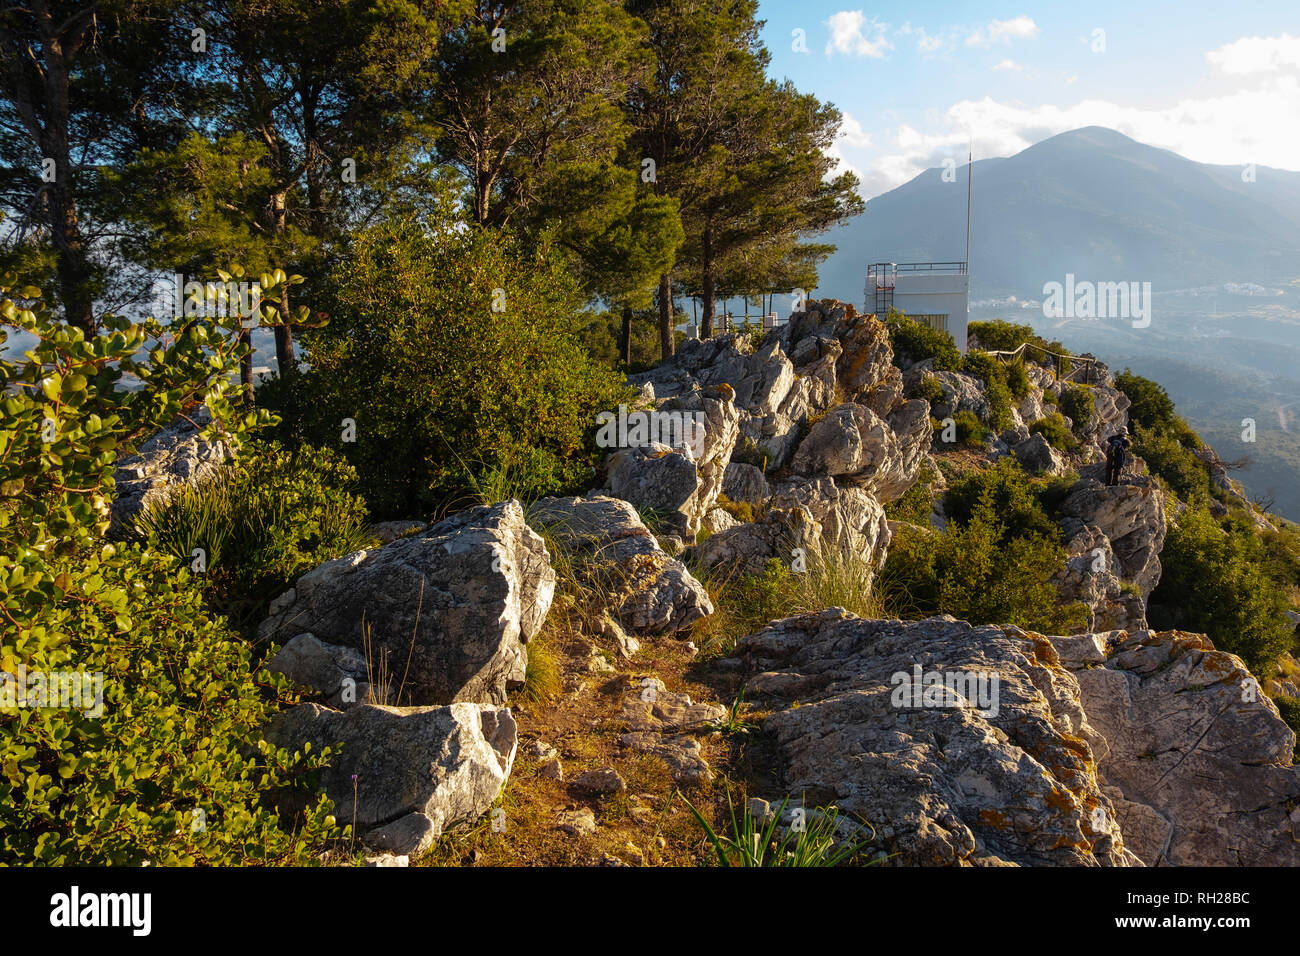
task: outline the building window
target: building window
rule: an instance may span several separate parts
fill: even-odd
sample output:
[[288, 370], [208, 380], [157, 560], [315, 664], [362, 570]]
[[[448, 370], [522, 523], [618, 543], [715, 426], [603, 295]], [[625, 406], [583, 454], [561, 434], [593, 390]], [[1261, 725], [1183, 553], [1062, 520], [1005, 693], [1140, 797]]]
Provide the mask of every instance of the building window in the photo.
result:
[[948, 314], [913, 314], [908, 317], [918, 322], [938, 331], [948, 331]]

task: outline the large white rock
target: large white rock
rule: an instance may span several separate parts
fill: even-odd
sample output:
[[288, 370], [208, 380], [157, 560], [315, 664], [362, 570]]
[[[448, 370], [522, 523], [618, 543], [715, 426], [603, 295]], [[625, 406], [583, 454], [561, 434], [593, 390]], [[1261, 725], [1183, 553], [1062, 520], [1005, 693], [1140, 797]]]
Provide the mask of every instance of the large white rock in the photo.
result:
[[508, 689], [523, 682], [526, 664], [526, 643], [540, 630], [554, 595], [555, 575], [542, 539], [526, 525], [520, 503], [508, 501], [454, 515], [415, 537], [403, 538], [376, 550], [358, 552], [323, 564], [299, 578], [293, 588], [276, 598], [258, 632], [262, 640], [279, 643], [308, 632], [324, 643], [348, 647], [368, 655], [371, 675], [385, 669], [392, 687], [387, 699], [400, 703], [431, 704], [464, 701], [504, 703]]

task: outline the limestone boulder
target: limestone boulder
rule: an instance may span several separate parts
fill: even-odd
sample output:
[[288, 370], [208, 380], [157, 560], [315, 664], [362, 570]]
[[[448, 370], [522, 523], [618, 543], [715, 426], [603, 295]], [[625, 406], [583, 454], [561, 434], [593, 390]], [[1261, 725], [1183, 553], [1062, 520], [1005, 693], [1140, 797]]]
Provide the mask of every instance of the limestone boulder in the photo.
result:
[[364, 705], [338, 712], [309, 702], [277, 715], [263, 732], [266, 739], [277, 746], [296, 751], [308, 742], [317, 754], [327, 747], [335, 748], [315, 783], [333, 802], [336, 819], [355, 823], [363, 841], [375, 849], [397, 854], [423, 853], [450, 825], [476, 820], [488, 812], [510, 773], [517, 750], [517, 727], [509, 709], [463, 702], [441, 707], [392, 707]]
[[370, 668], [390, 675], [393, 699], [407, 705], [462, 702], [504, 703], [508, 690], [524, 681], [527, 643], [540, 630], [553, 597], [556, 577], [542, 539], [526, 525], [520, 503], [508, 501], [454, 515], [421, 533], [370, 551], [361, 551], [323, 564], [300, 577], [292, 588], [274, 600], [257, 633], [262, 640], [282, 644], [301, 634], [311, 634], [321, 642], [370, 654]]
[[842, 816], [866, 820], [875, 830], [878, 848], [894, 865], [1131, 865], [1140, 863], [1125, 845], [1114, 805], [1098, 783], [1094, 744], [1101, 744], [1079, 702], [1078, 686], [1045, 638], [941, 618], [915, 622], [862, 620], [837, 608], [774, 623], [737, 643], [737, 664], [748, 672], [747, 692], [776, 710], [764, 725], [776, 744], [786, 791], [809, 806], [835, 805]]
[[714, 610], [706, 589], [693, 577], [681, 562], [667, 555], [641, 521], [637, 511], [627, 501], [605, 496], [543, 498], [529, 509], [528, 521], [546, 534], [569, 556], [575, 574], [588, 586], [609, 600], [608, 612], [626, 632], [638, 636], [671, 633], [687, 627]]

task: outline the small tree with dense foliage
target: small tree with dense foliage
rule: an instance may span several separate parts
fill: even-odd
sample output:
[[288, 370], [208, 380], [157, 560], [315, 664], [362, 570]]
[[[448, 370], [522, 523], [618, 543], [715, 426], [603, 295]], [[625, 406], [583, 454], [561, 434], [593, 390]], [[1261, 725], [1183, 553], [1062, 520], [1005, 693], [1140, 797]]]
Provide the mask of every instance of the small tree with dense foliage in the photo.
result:
[[[360, 475], [362, 492], [376, 517], [406, 517], [470, 498], [477, 487], [508, 472], [521, 495], [532, 496], [574, 488], [590, 477], [599, 452], [594, 446], [596, 414], [626, 399], [627, 390], [615, 370], [591, 359], [582, 338], [591, 317], [580, 310], [581, 293], [559, 257], [544, 244], [528, 253], [504, 234], [471, 226], [460, 229], [403, 221], [377, 227], [357, 235], [351, 259], [334, 275], [328, 295], [329, 325], [303, 337], [311, 370], [265, 392], [283, 411], [286, 435], [342, 451]], [[355, 441], [345, 441], [348, 420], [355, 424]]]
[[1289, 605], [1282, 587], [1274, 575], [1264, 543], [1244, 525], [1230, 521], [1222, 528], [1204, 506], [1189, 507], [1169, 528], [1161, 555], [1162, 577], [1150, 600], [1149, 617], [1154, 628], [1177, 628], [1206, 633], [1218, 648], [1241, 656], [1256, 675], [1263, 675], [1280, 654], [1291, 648], [1293, 627], [1284, 615]]
[[933, 358], [933, 369], [952, 371], [960, 368], [962, 360], [961, 352], [948, 332], [930, 327], [910, 318], [899, 310], [891, 308], [885, 321], [891, 339], [896, 363], [901, 359], [916, 363]]

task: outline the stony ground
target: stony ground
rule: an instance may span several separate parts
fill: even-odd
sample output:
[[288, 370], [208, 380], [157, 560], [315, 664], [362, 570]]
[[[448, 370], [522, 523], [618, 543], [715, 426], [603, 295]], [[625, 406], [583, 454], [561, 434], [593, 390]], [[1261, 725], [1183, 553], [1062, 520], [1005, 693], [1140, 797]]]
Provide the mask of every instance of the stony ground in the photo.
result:
[[[714, 779], [693, 785], [678, 785], [663, 758], [625, 748], [618, 739], [632, 728], [620, 715], [626, 701], [640, 700], [645, 678], [659, 678], [670, 693], [729, 708], [739, 689], [740, 679], [715, 661], [702, 661], [683, 641], [665, 637], [643, 642], [641, 651], [628, 661], [618, 661], [616, 674], [588, 671], [591, 642], [576, 636], [564, 645], [552, 647], [565, 685], [552, 701], [511, 705], [521, 730], [519, 757], [498, 805], [504, 814], [490, 814], [475, 825], [450, 831], [416, 865], [696, 865], [712, 858], [711, 846], [681, 796], [699, 808], [720, 832], [726, 819], [728, 790], [740, 806], [746, 795], [774, 795], [780, 790], [772, 766], [772, 753], [758, 728], [694, 733]], [[595, 794], [574, 783], [583, 773], [612, 767], [625, 782], [625, 791]], [[536, 755], [553, 747], [563, 770], [563, 781], [544, 774], [550, 759]], [[765, 714], [742, 704], [742, 719], [756, 724]], [[595, 828], [587, 832], [584, 811], [589, 811]]]

